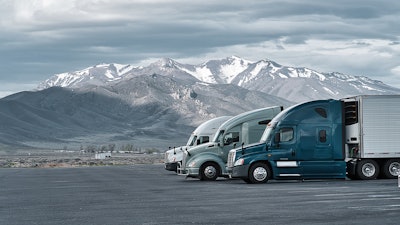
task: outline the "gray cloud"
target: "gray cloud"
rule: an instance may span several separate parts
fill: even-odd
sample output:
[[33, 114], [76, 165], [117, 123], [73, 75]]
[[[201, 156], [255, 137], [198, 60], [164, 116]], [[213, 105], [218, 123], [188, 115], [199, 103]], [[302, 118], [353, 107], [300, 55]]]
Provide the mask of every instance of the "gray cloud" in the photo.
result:
[[210, 57], [217, 58], [236, 55], [253, 60], [268, 58], [284, 64], [314, 68], [326, 72], [337, 71], [354, 75], [364, 75], [400, 87], [400, 82], [396, 83], [400, 74], [400, 54], [399, 39], [400, 3], [393, 1], [347, 1], [343, 0], [327, 1], [296, 0], [276, 1], [210, 1], [150, 0], [146, 1], [114, 0], [88, 0], [84, 1], [74, 0], [63, 1], [19, 0], [12, 1], [0, 0], [0, 60], [1, 64], [0, 83], [14, 83], [19, 82], [28, 84], [45, 79], [53, 74], [80, 69], [102, 62], [112, 62], [136, 64], [151, 59], [163, 57], [171, 57], [184, 62], [199, 63]]

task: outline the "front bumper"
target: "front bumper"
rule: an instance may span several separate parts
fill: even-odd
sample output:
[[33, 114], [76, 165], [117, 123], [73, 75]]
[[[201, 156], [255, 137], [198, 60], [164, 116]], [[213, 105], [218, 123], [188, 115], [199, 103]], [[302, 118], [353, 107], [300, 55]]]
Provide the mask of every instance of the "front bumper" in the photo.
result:
[[172, 162], [174, 163], [165, 163], [165, 169], [169, 171], [175, 171], [175, 172], [177, 171], [177, 167], [178, 163], [176, 162]]
[[199, 168], [186, 168], [184, 169], [178, 169], [178, 175], [184, 175], [188, 177], [192, 177], [195, 178], [199, 176]]
[[230, 173], [230, 176], [233, 178], [248, 178], [249, 165], [243, 165], [241, 166], [236, 166], [232, 168], [229, 169]]

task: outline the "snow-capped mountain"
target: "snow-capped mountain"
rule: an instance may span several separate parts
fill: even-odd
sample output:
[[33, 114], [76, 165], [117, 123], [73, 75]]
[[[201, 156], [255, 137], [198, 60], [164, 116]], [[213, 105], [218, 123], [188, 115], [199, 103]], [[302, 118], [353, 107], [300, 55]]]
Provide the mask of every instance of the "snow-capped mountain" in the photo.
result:
[[298, 68], [283, 66], [271, 61], [262, 60], [250, 65], [247, 69], [236, 76], [232, 83], [251, 90], [258, 90], [273, 95], [285, 98], [295, 102], [300, 102], [315, 99], [321, 99], [332, 98], [337, 99], [349, 96], [364, 94], [396, 94], [400, 93], [400, 89], [388, 86], [380, 81], [368, 79], [367, 77], [347, 75], [335, 72], [331, 73], [323, 73], [307, 68]]
[[38, 88], [40, 90], [55, 86], [64, 87], [78, 87], [89, 84], [96, 85], [103, 85], [111, 82], [120, 80], [125, 74], [131, 71], [134, 67], [130, 65], [114, 64], [99, 64], [79, 71], [57, 74], [39, 84]]
[[209, 119], [223, 115], [235, 115], [253, 109], [275, 105], [289, 106], [293, 103], [283, 99], [260, 92], [249, 90], [229, 84], [209, 84], [201, 82], [185, 83], [172, 77], [153, 74], [148, 75], [137, 75], [120, 82], [112, 82], [107, 85], [100, 86], [90, 85], [79, 88], [71, 88], [53, 87], [34, 92], [23, 92], [8, 96], [0, 100], [0, 144], [27, 147], [54, 148], [66, 146], [77, 148], [81, 146], [129, 143], [139, 147], [153, 147], [165, 149], [169, 146], [179, 146], [185, 144], [190, 134], [197, 125]]
[[136, 67], [130, 65], [114, 64], [99, 64], [79, 71], [57, 74], [39, 84], [38, 89], [41, 90], [52, 86], [67, 87], [79, 87], [85, 85], [94, 85], [103, 86], [110, 82], [117, 81], [126, 76], [131, 77], [137, 75], [149, 74], [153, 73], [157, 74], [168, 75], [174, 77], [189, 79], [187, 75], [190, 75], [195, 78], [206, 83], [217, 84], [229, 84], [240, 73], [247, 69], [252, 62], [233, 56], [225, 59], [217, 60], [213, 60], [197, 65], [182, 64], [171, 59], [167, 58], [163, 58], [145, 67], [142, 66]]
[[0, 145], [48, 148], [63, 148], [63, 146], [78, 146], [129, 143], [139, 147], [156, 147], [165, 149], [169, 146], [177, 146], [185, 144], [189, 135], [197, 125], [211, 118], [226, 115], [236, 115], [243, 112], [264, 107], [277, 105], [287, 107], [297, 102], [328, 98], [338, 98], [362, 94], [400, 94], [400, 90], [366, 77], [359, 77], [337, 73], [324, 73], [306, 68], [287, 67], [269, 60], [261, 60], [253, 62], [234, 56], [223, 59], [209, 61], [197, 65], [183, 64], [167, 58], [161, 59], [147, 66], [137, 66], [114, 64], [101, 64], [78, 71], [57, 74], [40, 84], [36, 92], [22, 92], [0, 99]]
[[118, 82], [145, 74], [156, 74], [171, 77], [187, 84], [192, 84], [199, 81], [210, 84], [231, 84], [251, 90], [259, 91], [295, 102], [300, 102], [315, 99], [332, 98], [336, 99], [344, 97], [362, 94], [393, 94], [400, 93], [400, 89], [389, 86], [379, 81], [369, 79], [367, 77], [347, 75], [335, 72], [328, 73], [320, 72], [308, 68], [300, 67], [292, 67], [284, 66], [270, 60], [261, 60], [253, 62], [234, 56], [218, 60], [211, 60], [198, 65], [182, 64], [171, 59], [164, 58], [147, 66], [133, 67], [129, 65], [107, 64], [100, 65], [80, 71], [68, 73], [58, 74], [54, 76], [40, 85], [39, 89], [55, 86], [74, 88], [91, 85], [100, 86], [105, 86], [112, 82]]

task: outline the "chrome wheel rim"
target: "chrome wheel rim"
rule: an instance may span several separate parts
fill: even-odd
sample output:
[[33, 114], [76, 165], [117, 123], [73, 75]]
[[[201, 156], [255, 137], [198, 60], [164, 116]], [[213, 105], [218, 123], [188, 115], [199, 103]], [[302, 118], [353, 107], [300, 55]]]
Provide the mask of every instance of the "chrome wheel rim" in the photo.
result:
[[362, 168], [362, 173], [367, 177], [371, 177], [375, 174], [376, 170], [375, 166], [371, 163], [367, 163], [363, 165]]
[[396, 176], [400, 175], [400, 163], [398, 162], [394, 162], [390, 164], [389, 167], [389, 173], [394, 176]]
[[265, 168], [261, 167], [257, 167], [253, 172], [253, 176], [255, 180], [260, 181], [264, 181], [267, 177], [267, 170]]
[[207, 178], [212, 178], [216, 176], [217, 172], [216, 168], [213, 166], [208, 166], [204, 169], [204, 173]]

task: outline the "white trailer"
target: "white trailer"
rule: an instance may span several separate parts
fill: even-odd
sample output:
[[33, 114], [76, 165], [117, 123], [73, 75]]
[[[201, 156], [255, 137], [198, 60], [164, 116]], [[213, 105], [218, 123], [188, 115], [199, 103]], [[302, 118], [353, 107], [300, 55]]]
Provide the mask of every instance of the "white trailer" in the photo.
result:
[[345, 141], [346, 161], [348, 161], [348, 166], [351, 168], [348, 175], [352, 178], [371, 179], [379, 176], [389, 178], [396, 178], [400, 173], [400, 147], [399, 143], [400, 133], [400, 95], [365, 95], [363, 96], [357, 96], [343, 99], [345, 110]]

